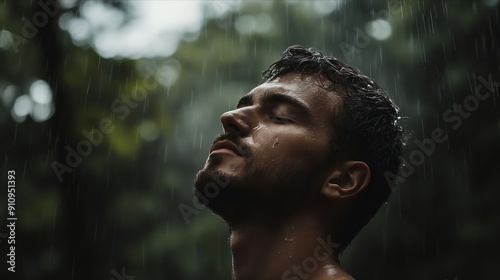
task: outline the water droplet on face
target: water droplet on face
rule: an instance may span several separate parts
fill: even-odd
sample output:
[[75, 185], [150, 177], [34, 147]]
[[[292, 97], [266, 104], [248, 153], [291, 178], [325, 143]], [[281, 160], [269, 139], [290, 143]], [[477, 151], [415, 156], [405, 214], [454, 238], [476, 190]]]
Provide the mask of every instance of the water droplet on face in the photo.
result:
[[277, 146], [279, 144], [279, 140], [276, 138], [272, 146], [272, 148], [276, 148], [274, 147]]

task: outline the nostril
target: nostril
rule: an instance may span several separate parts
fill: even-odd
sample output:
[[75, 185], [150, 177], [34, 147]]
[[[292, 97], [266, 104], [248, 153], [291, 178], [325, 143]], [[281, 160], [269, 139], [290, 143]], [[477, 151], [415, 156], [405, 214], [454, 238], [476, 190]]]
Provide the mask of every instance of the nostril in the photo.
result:
[[224, 131], [227, 133], [233, 132], [234, 133], [238, 133], [240, 132], [240, 128], [238, 122], [235, 115], [234, 114], [230, 112], [226, 112], [221, 116], [221, 120], [223, 127]]
[[239, 110], [235, 110], [228, 112], [224, 113], [221, 117], [221, 121], [223, 126], [223, 130], [227, 133], [245, 134], [249, 132], [249, 129], [248, 116]]
[[228, 129], [230, 129], [232, 131], [237, 132], [241, 131], [240, 130], [238, 126], [233, 123], [229, 123], [228, 125], [227, 123]]

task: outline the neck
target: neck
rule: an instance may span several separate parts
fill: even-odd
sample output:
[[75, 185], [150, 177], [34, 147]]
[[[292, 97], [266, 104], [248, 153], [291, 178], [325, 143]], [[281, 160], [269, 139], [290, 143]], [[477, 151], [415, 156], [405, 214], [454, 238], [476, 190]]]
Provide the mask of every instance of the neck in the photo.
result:
[[233, 280], [246, 280], [305, 279], [315, 280], [332, 279], [353, 279], [340, 267], [338, 256], [338, 244], [333, 242], [333, 236], [328, 235], [323, 229], [317, 215], [313, 213], [298, 215], [281, 224], [271, 223], [262, 220], [267, 216], [262, 213], [253, 219], [245, 219], [245, 222], [232, 226], [231, 241], [231, 247], [233, 258]]

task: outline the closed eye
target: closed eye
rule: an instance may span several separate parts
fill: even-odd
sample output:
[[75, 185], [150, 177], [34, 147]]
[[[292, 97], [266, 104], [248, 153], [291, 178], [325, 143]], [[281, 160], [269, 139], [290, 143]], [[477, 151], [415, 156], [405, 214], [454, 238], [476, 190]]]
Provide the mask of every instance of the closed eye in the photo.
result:
[[275, 116], [269, 116], [268, 118], [275, 123], [282, 124], [286, 124], [293, 123], [293, 120], [288, 118], [281, 117]]

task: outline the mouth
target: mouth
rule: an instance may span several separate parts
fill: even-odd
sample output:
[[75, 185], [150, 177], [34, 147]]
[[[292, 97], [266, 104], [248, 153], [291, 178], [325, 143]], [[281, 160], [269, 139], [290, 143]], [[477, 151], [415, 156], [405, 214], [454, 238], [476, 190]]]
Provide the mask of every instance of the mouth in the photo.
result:
[[223, 141], [219, 141], [215, 142], [210, 151], [210, 154], [219, 154], [223, 153], [228, 154], [232, 154], [238, 156], [242, 156], [237, 146], [233, 142], [226, 140], [221, 140]]

